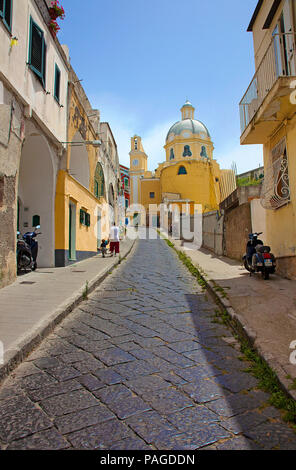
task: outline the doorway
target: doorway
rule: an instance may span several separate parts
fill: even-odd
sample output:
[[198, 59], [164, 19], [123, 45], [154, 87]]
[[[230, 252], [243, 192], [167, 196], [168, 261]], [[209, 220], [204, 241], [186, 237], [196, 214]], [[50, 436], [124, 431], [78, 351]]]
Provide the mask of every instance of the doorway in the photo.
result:
[[76, 205], [72, 202], [70, 202], [69, 205], [69, 260], [75, 261], [76, 259]]

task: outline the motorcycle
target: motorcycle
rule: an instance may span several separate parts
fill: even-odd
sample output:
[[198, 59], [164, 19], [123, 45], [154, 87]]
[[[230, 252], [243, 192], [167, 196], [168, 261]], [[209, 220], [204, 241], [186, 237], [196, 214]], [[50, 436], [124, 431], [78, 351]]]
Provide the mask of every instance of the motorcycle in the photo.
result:
[[42, 233], [36, 231], [41, 227], [39, 225], [35, 227], [34, 232], [27, 232], [22, 236], [20, 232], [17, 232], [17, 267], [18, 271], [25, 270], [29, 268], [34, 272], [37, 268], [38, 243], [36, 237]]
[[246, 253], [243, 257], [244, 265], [246, 269], [250, 272], [250, 276], [254, 273], [261, 272], [262, 276], [264, 280], [268, 280], [270, 274], [274, 274], [276, 269], [276, 261], [274, 256], [271, 252], [271, 247], [264, 245], [262, 240], [258, 239], [258, 236], [262, 234], [262, 232], [256, 233], [249, 234], [249, 240], [246, 249]]

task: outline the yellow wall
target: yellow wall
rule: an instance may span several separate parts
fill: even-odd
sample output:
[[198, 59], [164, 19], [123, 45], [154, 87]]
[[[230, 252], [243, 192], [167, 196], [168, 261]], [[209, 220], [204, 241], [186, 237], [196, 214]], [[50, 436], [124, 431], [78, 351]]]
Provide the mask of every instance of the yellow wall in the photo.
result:
[[[284, 93], [277, 93], [274, 86], [274, 96], [270, 93], [265, 99], [266, 107], [273, 96], [273, 102], [279, 104], [277, 109], [273, 110], [272, 103], [267, 111], [272, 115], [274, 122], [265, 118], [265, 127], [257, 125], [256, 143], [263, 143], [265, 175], [265, 185], [270, 181], [270, 185], [275, 184], [272, 166], [272, 149], [286, 136], [290, 195], [290, 201], [285, 205], [274, 210], [266, 209], [266, 232], [262, 236], [264, 242], [270, 246], [277, 259], [278, 273], [291, 278], [296, 278], [296, 183], [296, 126], [295, 107], [291, 104], [289, 90]], [[263, 29], [263, 25], [273, 4], [273, 0], [265, 0], [258, 15], [253, 28], [253, 35], [255, 62], [257, 69], [265, 55], [272, 39], [272, 34], [283, 9], [286, 4], [286, 0], [281, 1], [269, 29]], [[263, 74], [259, 76], [261, 89], [268, 88], [267, 77]], [[262, 105], [257, 112], [258, 116], [263, 108]], [[256, 122], [252, 128], [256, 131]], [[263, 196], [265, 193], [265, 186], [263, 186]]]
[[[88, 191], [65, 171], [60, 171], [58, 175], [55, 207], [56, 229], [56, 249], [69, 250], [69, 202], [72, 201], [76, 206], [76, 251], [97, 252], [97, 209], [100, 208], [102, 215], [102, 224], [101, 228], [102, 238], [108, 238], [109, 231], [108, 218], [106, 215], [107, 206], [99, 204], [99, 200]], [[80, 224], [80, 209], [86, 210], [90, 215], [90, 219], [91, 223], [90, 228]]]
[[[150, 204], [155, 204], [159, 205], [162, 201], [161, 195], [161, 191], [160, 180], [158, 179], [151, 179], [147, 180], [142, 180], [141, 183], [141, 203], [146, 209], [148, 208]], [[150, 192], [154, 192], [155, 194], [155, 198], [150, 198]]]
[[266, 210], [266, 222], [267, 232], [266, 237], [267, 243], [271, 245], [272, 250], [277, 257], [296, 256], [296, 193], [295, 189], [296, 185], [296, 161], [295, 157], [296, 153], [296, 118], [295, 116], [288, 126], [282, 128], [275, 138], [271, 139], [268, 144], [264, 145], [264, 164], [267, 169], [271, 164], [271, 149], [286, 135], [288, 161], [289, 181], [289, 185], [291, 193], [291, 202], [275, 210]]
[[[164, 147], [166, 151], [166, 161], [169, 162], [176, 160], [183, 160], [184, 146], [189, 145], [192, 153], [192, 157], [185, 157], [189, 159], [192, 158], [199, 158], [202, 150], [202, 146], [206, 147], [208, 158], [212, 159], [213, 155], [213, 151], [214, 147], [210, 139], [200, 139], [196, 134], [192, 134], [191, 138], [184, 138], [181, 134], [180, 136], [176, 136], [172, 142], [168, 142]], [[172, 148], [174, 151], [175, 159], [170, 161], [170, 153]]]
[[[55, 213], [55, 224], [56, 228], [55, 239], [55, 250], [69, 250], [69, 205], [70, 201], [74, 203], [76, 207], [76, 249], [81, 259], [81, 252], [97, 252], [97, 235], [98, 209], [100, 209], [101, 215], [101, 238], [108, 238], [109, 232], [109, 218], [107, 213], [108, 209], [105, 199], [101, 198], [96, 198], [94, 194], [94, 179], [96, 167], [98, 160], [97, 150], [94, 146], [90, 145], [85, 146], [88, 157], [89, 173], [89, 188], [85, 187], [72, 176], [68, 172], [71, 165], [71, 145], [68, 145], [66, 157], [66, 170], [59, 170], [57, 181], [56, 190]], [[69, 106], [68, 141], [72, 142], [77, 132], [79, 131], [83, 140], [90, 141], [97, 139], [96, 133], [88, 119], [87, 114], [79, 99], [76, 94], [74, 87], [70, 86], [70, 102]], [[80, 208], [90, 214], [90, 228], [80, 223]]]
[[161, 174], [161, 193], [179, 193], [182, 199], [187, 199], [194, 202], [196, 204], [202, 204], [204, 213], [205, 212], [218, 209], [219, 199], [220, 198], [219, 183], [214, 180], [220, 177], [220, 172], [218, 164], [214, 161], [209, 162], [197, 161], [184, 161], [184, 158], [181, 165], [185, 167], [188, 175], [178, 175], [178, 172], [181, 162], [175, 164], [168, 167], [164, 168]]

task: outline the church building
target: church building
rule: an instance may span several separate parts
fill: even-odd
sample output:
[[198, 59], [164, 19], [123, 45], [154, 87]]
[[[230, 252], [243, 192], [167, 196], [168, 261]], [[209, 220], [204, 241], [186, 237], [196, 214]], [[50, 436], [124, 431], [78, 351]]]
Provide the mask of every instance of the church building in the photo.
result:
[[[208, 212], [218, 210], [220, 202], [236, 189], [236, 183], [235, 176], [232, 170], [221, 170], [219, 165], [213, 157], [214, 147], [209, 131], [201, 121], [194, 119], [195, 107], [187, 100], [181, 109], [181, 120], [177, 122], [169, 129], [164, 147], [166, 154], [166, 160], [153, 172], [147, 170], [147, 163], [148, 157], [144, 150], [141, 137], [135, 135], [131, 140], [130, 162], [131, 202], [134, 220], [138, 224], [156, 226], [156, 220], [159, 225], [159, 210], [151, 208], [151, 205], [165, 204], [170, 211], [172, 206], [178, 206], [181, 214], [186, 210], [187, 214], [194, 215], [195, 204], [202, 205], [202, 212]], [[144, 216], [140, 206], [146, 208]]]

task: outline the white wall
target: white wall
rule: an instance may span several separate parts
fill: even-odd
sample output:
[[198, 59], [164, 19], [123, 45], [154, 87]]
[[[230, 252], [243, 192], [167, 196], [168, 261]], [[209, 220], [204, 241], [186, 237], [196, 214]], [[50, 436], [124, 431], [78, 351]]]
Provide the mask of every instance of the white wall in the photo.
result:
[[22, 151], [19, 176], [19, 185], [18, 196], [21, 202], [20, 213], [20, 230], [22, 234], [32, 230], [32, 219], [34, 215], [39, 215], [42, 235], [37, 238], [39, 245], [39, 251], [37, 261], [38, 267], [54, 267], [54, 208], [56, 177], [55, 161], [47, 142], [45, 138], [40, 135], [27, 137]]
[[[37, 7], [34, 0], [16, 0], [13, 2], [12, 25], [12, 36], [18, 37], [18, 44], [10, 48], [11, 36], [0, 20], [0, 80], [4, 81], [5, 87], [8, 83], [21, 97], [24, 104], [30, 106], [35, 117], [42, 122], [55, 137], [60, 141], [66, 141], [67, 103], [67, 94], [68, 72], [67, 66], [52, 37], [50, 32]], [[44, 32], [44, 36], [47, 47], [46, 68], [46, 90], [44, 90], [40, 82], [27, 64], [28, 60], [29, 48], [30, 15]], [[60, 107], [54, 98], [54, 89], [55, 63], [59, 67], [61, 74], [60, 97], [60, 104], [65, 107]]]
[[260, 202], [260, 199], [253, 199], [250, 203], [251, 214], [252, 228], [252, 232], [261, 232], [263, 233], [262, 237], [264, 242], [264, 240], [266, 236], [266, 211], [262, 206]]

